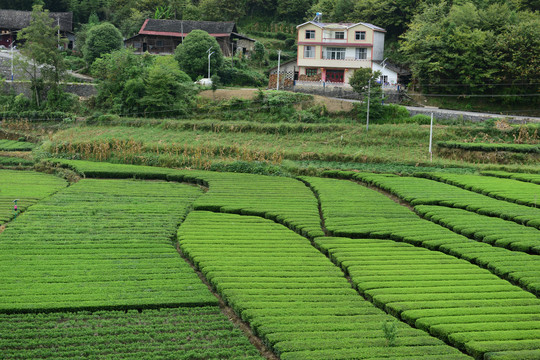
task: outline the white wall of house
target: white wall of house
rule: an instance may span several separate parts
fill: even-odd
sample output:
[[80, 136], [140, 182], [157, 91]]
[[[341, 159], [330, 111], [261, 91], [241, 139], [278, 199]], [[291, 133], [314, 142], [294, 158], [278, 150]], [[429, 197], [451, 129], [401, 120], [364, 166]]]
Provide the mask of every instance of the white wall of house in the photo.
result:
[[375, 31], [374, 33], [373, 52], [373, 60], [377, 60], [381, 61], [383, 60], [384, 52], [384, 46], [385, 34], [382, 32]]
[[381, 71], [382, 75], [380, 76], [382, 77], [386, 76], [386, 82], [392, 85], [397, 84], [398, 80], [398, 74], [395, 72], [391, 70], [386, 67], [384, 67], [377, 63], [373, 63], [373, 67], [372, 70], [375, 71]]

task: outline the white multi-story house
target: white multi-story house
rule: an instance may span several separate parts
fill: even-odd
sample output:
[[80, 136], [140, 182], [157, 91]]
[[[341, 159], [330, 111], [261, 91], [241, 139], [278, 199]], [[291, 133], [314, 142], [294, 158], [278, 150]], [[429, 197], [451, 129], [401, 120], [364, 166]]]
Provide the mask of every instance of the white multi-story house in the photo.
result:
[[366, 23], [323, 23], [315, 21], [310, 21], [297, 26], [298, 34], [297, 42], [298, 46], [297, 64], [300, 77], [305, 74], [308, 78], [317, 77], [324, 82], [348, 84], [349, 79], [357, 68], [370, 68], [374, 71], [378, 70], [382, 72], [381, 82], [393, 84], [397, 83], [397, 73], [389, 69], [383, 64], [384, 56], [385, 29]]

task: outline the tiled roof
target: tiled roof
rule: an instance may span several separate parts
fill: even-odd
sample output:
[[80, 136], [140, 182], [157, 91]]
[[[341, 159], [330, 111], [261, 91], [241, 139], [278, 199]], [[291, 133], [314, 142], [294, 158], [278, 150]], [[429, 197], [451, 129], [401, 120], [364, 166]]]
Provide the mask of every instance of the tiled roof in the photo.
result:
[[175, 20], [166, 20], [148, 19], [143, 25], [138, 33], [146, 33], [150, 32], [155, 33], [169, 33], [186, 34], [194, 30], [203, 30], [211, 34], [229, 34], [237, 32], [235, 22], [221, 22], [199, 21], [183, 20], [185, 21]]
[[[29, 26], [31, 18], [31, 11], [8, 10], [4, 10], [0, 9], [0, 28], [2, 29], [19, 30], [28, 26]], [[60, 30], [65, 31], [72, 32], [73, 28], [73, 12], [52, 12], [48, 15], [55, 20], [54, 25], [56, 26], [58, 23], [58, 18], [60, 21]]]

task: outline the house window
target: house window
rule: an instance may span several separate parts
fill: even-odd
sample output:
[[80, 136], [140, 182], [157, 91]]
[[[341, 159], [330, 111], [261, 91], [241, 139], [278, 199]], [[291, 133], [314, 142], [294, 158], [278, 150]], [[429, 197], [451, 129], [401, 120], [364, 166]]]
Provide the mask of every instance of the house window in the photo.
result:
[[335, 39], [344, 39], [344, 32], [335, 32]]
[[306, 30], [305, 37], [307, 39], [314, 39], [315, 37], [315, 30]]
[[356, 48], [356, 54], [355, 58], [358, 60], [363, 60], [367, 59], [367, 49], [365, 48]]
[[314, 47], [312, 46], [304, 46], [304, 58], [314, 58], [315, 56]]
[[306, 71], [306, 76], [310, 77], [317, 76], [318, 70], [317, 68], [307, 68]]
[[345, 55], [346, 49], [344, 48], [332, 48], [330, 47], [326, 49], [326, 58], [324, 59], [341, 60], [345, 59]]
[[355, 34], [355, 39], [358, 40], [365, 40], [366, 36], [366, 32], [364, 31], [356, 31]]
[[163, 41], [161, 40], [157, 40], [156, 43], [156, 47], [163, 47]]

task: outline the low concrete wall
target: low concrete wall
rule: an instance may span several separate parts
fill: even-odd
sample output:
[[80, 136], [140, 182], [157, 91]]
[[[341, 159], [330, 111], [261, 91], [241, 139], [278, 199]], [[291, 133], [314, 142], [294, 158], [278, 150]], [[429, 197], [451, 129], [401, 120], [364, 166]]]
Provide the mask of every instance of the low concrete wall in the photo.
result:
[[519, 116], [495, 114], [480, 113], [461, 111], [457, 111], [433, 108], [426, 108], [406, 107], [412, 117], [417, 114], [421, 114], [429, 116], [433, 113], [434, 118], [448, 120], [460, 120], [476, 122], [482, 122], [491, 119], [506, 119], [509, 123], [522, 124], [532, 122], [539, 122], [540, 118]]
[[[357, 93], [349, 86], [327, 84], [323, 85], [322, 84], [312, 85], [299, 84], [298, 82], [292, 87], [291, 91], [336, 98], [352, 100], [363, 100], [363, 96]], [[383, 90], [385, 95], [384, 100], [385, 103], [399, 103], [400, 99], [399, 92], [392, 90]]]
[[[62, 84], [62, 87], [65, 92], [74, 94], [81, 97], [89, 97], [98, 93], [94, 84], [85, 84], [71, 83]], [[2, 85], [1, 92], [6, 94], [13, 92], [16, 94], [23, 94], [28, 97], [31, 97], [32, 95], [30, 87], [30, 82], [24, 81], [5, 81]]]

